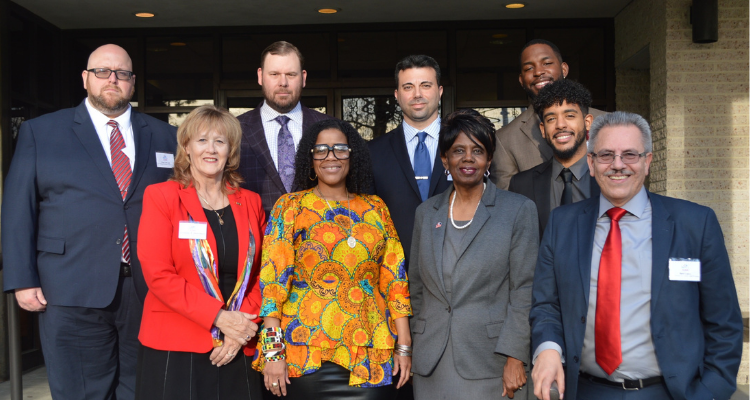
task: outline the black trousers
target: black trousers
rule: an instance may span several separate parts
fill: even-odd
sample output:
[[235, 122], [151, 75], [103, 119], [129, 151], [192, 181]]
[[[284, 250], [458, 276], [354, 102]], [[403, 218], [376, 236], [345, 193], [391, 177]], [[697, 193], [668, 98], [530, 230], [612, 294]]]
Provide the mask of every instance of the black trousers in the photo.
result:
[[139, 345], [138, 336], [143, 306], [136, 293], [132, 277], [120, 277], [115, 297], [110, 305], [102, 309], [48, 305], [47, 310], [39, 315], [40, 331], [40, 338], [47, 371], [51, 394], [54, 399], [103, 399], [132, 400], [135, 396], [135, 375]]
[[[396, 398], [395, 385], [371, 388], [352, 387], [348, 385], [350, 374], [349, 370], [331, 362], [324, 362], [319, 370], [313, 373], [296, 378], [290, 378], [291, 384], [287, 386], [287, 395], [283, 400], [391, 400]], [[269, 391], [265, 391], [263, 396], [267, 399], [280, 399], [272, 395]]]

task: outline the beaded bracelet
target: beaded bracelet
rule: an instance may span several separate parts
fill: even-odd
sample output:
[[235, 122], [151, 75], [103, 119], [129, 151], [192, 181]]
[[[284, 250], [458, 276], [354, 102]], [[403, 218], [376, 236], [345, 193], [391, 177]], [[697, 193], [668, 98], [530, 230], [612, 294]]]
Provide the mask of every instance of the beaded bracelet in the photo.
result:
[[276, 356], [266, 357], [265, 358], [267, 362], [275, 362], [285, 360], [285, 354], [281, 354]]
[[265, 353], [265, 351], [276, 350], [282, 350], [286, 348], [285, 344], [280, 342], [275, 342], [277, 343], [266, 343], [262, 345], [262, 349]]

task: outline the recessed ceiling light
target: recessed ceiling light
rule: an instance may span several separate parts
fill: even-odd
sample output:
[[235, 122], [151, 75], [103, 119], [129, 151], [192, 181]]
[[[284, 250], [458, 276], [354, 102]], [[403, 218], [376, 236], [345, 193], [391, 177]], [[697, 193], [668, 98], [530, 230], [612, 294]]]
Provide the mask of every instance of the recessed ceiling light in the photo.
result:
[[154, 13], [146, 12], [139, 12], [134, 14], [136, 15], [134, 16], [141, 18], [151, 18], [155, 16], [155, 14]]
[[341, 9], [335, 8], [323, 8], [316, 10], [320, 13], [325, 14], [333, 14], [337, 13], [342, 10]]
[[169, 44], [172, 46], [181, 47], [183, 46], [186, 46], [186, 43], [182, 42], [173, 42]]
[[526, 4], [522, 3], [508, 3], [510, 4], [506, 4], [505, 7], [511, 9], [517, 9], [524, 8]]

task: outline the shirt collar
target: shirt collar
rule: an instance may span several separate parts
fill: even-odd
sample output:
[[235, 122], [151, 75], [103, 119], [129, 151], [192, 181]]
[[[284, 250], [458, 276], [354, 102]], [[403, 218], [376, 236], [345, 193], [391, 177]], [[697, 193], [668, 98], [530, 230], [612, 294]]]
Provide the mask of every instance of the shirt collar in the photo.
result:
[[264, 101], [261, 107], [261, 116], [263, 121], [272, 121], [280, 115], [285, 115], [295, 122], [301, 125], [302, 123], [302, 115], [301, 104], [299, 101], [297, 104], [292, 110], [287, 113], [283, 114], [279, 113], [268, 105], [266, 101]]
[[101, 127], [106, 126], [111, 119], [116, 121], [121, 132], [123, 132], [130, 129], [131, 121], [131, 106], [129, 105], [124, 113], [117, 117], [113, 118], [108, 117], [95, 108], [90, 103], [89, 99], [87, 97], [85, 104], [94, 126]]
[[[589, 173], [589, 170], [586, 155], [569, 167], [574, 176], [576, 181], [580, 181], [584, 176]], [[556, 159], [553, 156], [552, 161], [552, 172], [553, 180], [558, 178], [563, 168], [562, 164]]]
[[[648, 206], [649, 202], [648, 194], [644, 186], [642, 186], [639, 192], [624, 205], [621, 207], [631, 214], [638, 218], [642, 217], [647, 206]], [[600, 195], [599, 210], [599, 219], [610, 209], [616, 207], [603, 195]]]
[[429, 126], [422, 130], [415, 128], [410, 125], [404, 120], [402, 123], [403, 128], [406, 142], [412, 141], [414, 137], [418, 135], [418, 133], [423, 131], [427, 133], [427, 135], [434, 139], [438, 138], [440, 130], [441, 119], [438, 116]]

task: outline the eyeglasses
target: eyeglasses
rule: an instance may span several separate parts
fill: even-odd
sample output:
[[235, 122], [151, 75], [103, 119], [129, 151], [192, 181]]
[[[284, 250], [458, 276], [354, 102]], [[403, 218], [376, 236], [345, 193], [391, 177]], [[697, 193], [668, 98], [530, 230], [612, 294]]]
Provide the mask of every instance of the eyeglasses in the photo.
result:
[[612, 152], [606, 151], [601, 151], [603, 152], [595, 153], [591, 152], [590, 155], [595, 158], [598, 163], [603, 164], [612, 164], [616, 157], [620, 157], [622, 162], [626, 164], [633, 164], [639, 161], [640, 158], [646, 156], [647, 152], [640, 153], [630, 152], [625, 152], [619, 155]]
[[319, 144], [314, 146], [311, 150], [312, 158], [315, 160], [323, 160], [327, 158], [329, 154], [329, 152], [333, 151], [334, 157], [339, 160], [349, 159], [350, 155], [351, 149], [347, 144], [334, 144], [333, 146], [329, 146], [324, 144]]
[[111, 75], [114, 72], [118, 80], [129, 81], [134, 74], [133, 72], [124, 70], [114, 70], [103, 68], [93, 68], [86, 71], [91, 72], [98, 78], [103, 79], [108, 79]]

